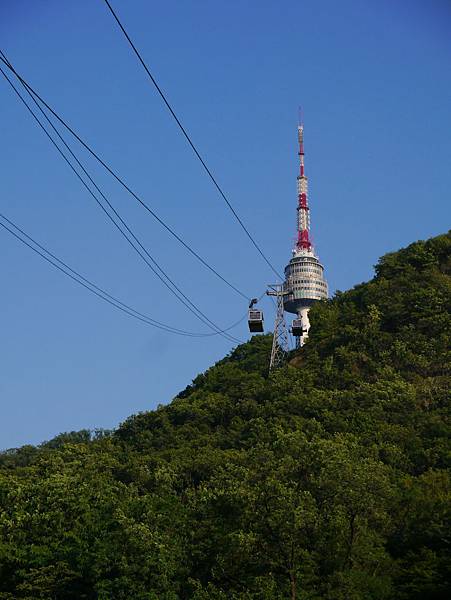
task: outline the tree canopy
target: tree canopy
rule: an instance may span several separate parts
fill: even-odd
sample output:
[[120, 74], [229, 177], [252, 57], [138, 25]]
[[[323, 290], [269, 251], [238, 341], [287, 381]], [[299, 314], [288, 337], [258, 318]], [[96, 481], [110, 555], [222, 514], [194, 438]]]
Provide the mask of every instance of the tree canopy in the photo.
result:
[[114, 431], [64, 433], [36, 447], [28, 446], [0, 453], [0, 600], [131, 600], [446, 600], [450, 592], [450, 433], [449, 412], [451, 265], [451, 237], [448, 233], [381, 257], [372, 280], [314, 306], [309, 314], [312, 326], [308, 343], [290, 357], [285, 367], [268, 376], [271, 335], [255, 336], [197, 378], [168, 405], [130, 417]]

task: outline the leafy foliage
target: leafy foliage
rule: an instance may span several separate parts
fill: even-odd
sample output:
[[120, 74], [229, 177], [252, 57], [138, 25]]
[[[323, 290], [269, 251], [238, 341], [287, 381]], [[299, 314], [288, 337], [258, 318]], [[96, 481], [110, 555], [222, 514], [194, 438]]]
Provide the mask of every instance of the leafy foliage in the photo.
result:
[[121, 599], [154, 600], [440, 600], [450, 597], [450, 573], [449, 370], [451, 237], [443, 235], [382, 257], [373, 280], [311, 308], [311, 339], [285, 368], [267, 377], [271, 336], [256, 336], [197, 378], [167, 406], [128, 418], [115, 432], [70, 432], [37, 447], [27, 446], [0, 454], [0, 600]]

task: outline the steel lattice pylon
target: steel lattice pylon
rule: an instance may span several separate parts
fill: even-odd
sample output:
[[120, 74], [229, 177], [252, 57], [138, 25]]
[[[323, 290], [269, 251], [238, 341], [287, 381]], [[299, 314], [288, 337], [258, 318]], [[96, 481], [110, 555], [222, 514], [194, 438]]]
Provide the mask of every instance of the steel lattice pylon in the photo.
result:
[[267, 295], [275, 297], [277, 304], [272, 346], [270, 362], [270, 370], [281, 367], [285, 362], [289, 347], [288, 334], [284, 314], [284, 297], [286, 294], [283, 289], [283, 284], [268, 285]]

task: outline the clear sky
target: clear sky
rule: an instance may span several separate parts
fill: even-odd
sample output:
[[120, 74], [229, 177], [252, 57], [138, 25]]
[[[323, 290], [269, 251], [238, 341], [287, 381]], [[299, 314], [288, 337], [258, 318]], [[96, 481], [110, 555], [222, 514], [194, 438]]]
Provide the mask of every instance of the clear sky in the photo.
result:
[[[296, 1], [112, 0], [113, 5], [231, 202], [279, 270], [289, 261], [295, 230], [298, 104], [303, 106], [313, 237], [331, 288], [343, 290], [369, 278], [379, 256], [416, 240], [440, 234], [449, 227], [451, 176], [451, 4], [445, 0], [348, 0]], [[227, 278], [251, 296], [260, 295], [274, 277], [240, 229], [191, 152], [101, 0], [0, 0], [0, 45], [19, 71], [95, 148], [155, 210]], [[115, 426], [129, 415], [167, 402], [197, 375], [234, 347], [221, 337], [194, 339], [174, 336], [143, 325], [102, 302], [58, 273], [1, 229], [0, 360], [0, 448], [43, 441], [63, 431]], [[207, 331], [162, 285], [119, 236], [11, 92], [6, 82], [0, 77], [0, 210], [75, 268], [112, 293], [155, 318], [185, 329]], [[246, 302], [204, 269], [94, 163], [82, 155], [115, 206], [182, 289], [214, 321], [226, 327], [246, 313]], [[273, 318], [272, 304], [266, 298], [262, 303], [269, 329]], [[249, 337], [244, 322], [233, 331], [241, 340]]]

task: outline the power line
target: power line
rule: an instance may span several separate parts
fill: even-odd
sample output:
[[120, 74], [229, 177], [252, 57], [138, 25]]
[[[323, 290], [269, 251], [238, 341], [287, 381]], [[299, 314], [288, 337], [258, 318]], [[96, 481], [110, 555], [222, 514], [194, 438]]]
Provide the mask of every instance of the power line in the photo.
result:
[[[0, 71], [11, 86], [17, 95], [43, 131], [68, 165], [102, 210], [108, 217], [122, 235], [138, 254], [152, 271], [177, 299], [201, 321], [218, 334], [235, 343], [241, 343], [241, 341], [226, 333], [203, 313], [181, 290], [159, 265], [131, 230], [92, 179], [56, 129], [39, 106], [38, 107], [63, 143], [95, 187], [109, 207], [113, 212], [139, 247], [138, 248], [132, 240], [116, 221], [89, 187], [44, 126], [32, 109], [8, 77], [0, 66]], [[146, 256], [144, 256], [139, 248], [140, 247]], [[152, 262], [156, 268], [150, 263]], [[146, 257], [147, 256], [151, 262]]]
[[[4, 215], [0, 212], [0, 217], [22, 235], [19, 235], [9, 227], [0, 221], [0, 225], [18, 240], [54, 267], [80, 285], [101, 299], [130, 316], [140, 321], [157, 328], [173, 334], [189, 337], [198, 337], [202, 338], [217, 335], [216, 333], [198, 333], [182, 330], [156, 320], [126, 304], [92, 282], [59, 258]], [[228, 328], [232, 328], [244, 320], [245, 316]], [[28, 242], [23, 238], [29, 239]]]
[[283, 279], [266, 256], [245, 225], [235, 210], [204, 160], [200, 154], [186, 130], [180, 121], [166, 97], [131, 39], [108, 0], [104, 0], [106, 4], [117, 23], [147, 74], [161, 98], [179, 127], [187, 141], [209, 177], [232, 213], [249, 239], [267, 264], [279, 279]]
[[8, 69], [10, 69], [25, 88], [30, 95], [37, 98], [52, 114], [77, 140], [116, 180], [137, 202], [187, 250], [200, 262], [216, 276], [237, 293], [248, 301], [250, 297], [243, 292], [229, 281], [223, 276], [203, 258], [168, 225], [150, 207], [138, 194], [134, 192], [116, 172], [87, 144], [47, 102], [20, 76], [9, 61], [3, 51], [0, 50], [0, 59]]

